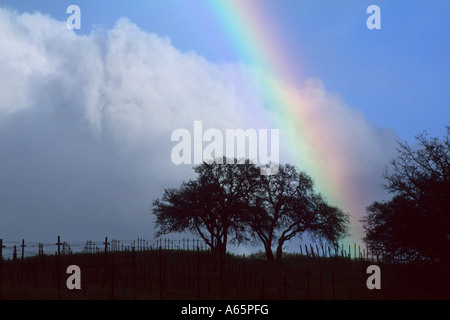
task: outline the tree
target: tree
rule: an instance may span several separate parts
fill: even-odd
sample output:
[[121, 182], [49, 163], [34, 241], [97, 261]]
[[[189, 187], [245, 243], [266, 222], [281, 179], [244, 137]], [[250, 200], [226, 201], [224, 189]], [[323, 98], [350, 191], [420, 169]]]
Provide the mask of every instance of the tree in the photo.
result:
[[416, 137], [419, 146], [413, 148], [407, 142], [399, 143], [398, 152], [398, 157], [391, 162], [391, 168], [386, 168], [384, 176], [386, 183], [384, 187], [394, 196], [390, 201], [375, 202], [367, 208], [368, 215], [363, 219], [363, 225], [366, 232], [363, 240], [374, 249], [387, 256], [393, 256], [406, 253], [413, 259], [427, 259], [446, 263], [450, 263], [450, 126], [447, 126], [447, 134], [442, 141], [436, 138], [428, 138], [425, 132]]
[[313, 236], [324, 238], [335, 245], [337, 240], [347, 234], [348, 226], [348, 216], [336, 207], [329, 206], [322, 197], [314, 192], [312, 179], [305, 172], [299, 172], [293, 165], [280, 165], [277, 175], [260, 176], [258, 180], [258, 191], [255, 195], [254, 205], [250, 206], [248, 220], [253, 236], [260, 239], [265, 249], [267, 260], [274, 260], [272, 248], [276, 243], [276, 260], [282, 259], [283, 244], [289, 240], [306, 232]]
[[236, 159], [232, 161], [222, 158], [221, 162], [204, 163], [193, 168], [198, 175], [197, 179], [185, 182], [178, 188], [169, 188], [165, 190], [162, 199], [156, 199], [153, 204], [153, 212], [156, 216], [157, 236], [173, 232], [191, 231], [197, 234], [213, 249], [225, 254], [228, 241], [239, 243], [261, 240], [265, 248], [267, 259], [274, 260], [272, 248], [277, 241], [276, 257], [281, 260], [283, 244], [289, 240], [306, 232], [334, 243], [347, 232], [348, 217], [337, 208], [329, 206], [322, 197], [314, 192], [312, 179], [304, 173], [299, 173], [295, 167], [290, 165], [280, 165], [278, 173], [269, 176], [261, 175], [261, 168], [247, 161], [238, 165]]
[[242, 164], [237, 165], [223, 158], [222, 164], [216, 162], [202, 164], [193, 168], [198, 175], [197, 180], [191, 180], [182, 184], [180, 188], [169, 188], [165, 190], [162, 199], [156, 199], [153, 203], [153, 212], [156, 216], [156, 224], [159, 229], [157, 236], [173, 232], [189, 231], [198, 234], [207, 244], [211, 249], [222, 253], [226, 253], [226, 248], [230, 235], [233, 235], [232, 242], [242, 242], [246, 240], [246, 228], [243, 221], [244, 211], [249, 202], [249, 198], [254, 186], [253, 180], [259, 175], [258, 169], [247, 161]]

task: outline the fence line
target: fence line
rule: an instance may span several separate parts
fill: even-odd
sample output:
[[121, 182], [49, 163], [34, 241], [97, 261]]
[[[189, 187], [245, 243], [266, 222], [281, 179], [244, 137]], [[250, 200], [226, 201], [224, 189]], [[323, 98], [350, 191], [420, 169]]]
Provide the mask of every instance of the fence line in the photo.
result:
[[[104, 252], [105, 244], [105, 240], [80, 242], [59, 242], [54, 243], [38, 242], [27, 242], [23, 239], [20, 241], [5, 241], [0, 238], [0, 259], [11, 260], [17, 259], [23, 257], [28, 257], [44, 255], [57, 255], [59, 251], [63, 255], [74, 253], [97, 253]], [[298, 254], [313, 258], [330, 258], [337, 257], [348, 258], [354, 260], [361, 260], [370, 261], [376, 263], [384, 262], [403, 263], [410, 263], [416, 261], [411, 255], [405, 254], [390, 256], [380, 253], [375, 253], [366, 246], [362, 246], [356, 244], [345, 246], [341, 244], [337, 246], [330, 246], [325, 243], [321, 244], [300, 244]], [[139, 251], [156, 250], [160, 247], [165, 250], [196, 250], [197, 246], [202, 251], [208, 251], [209, 247], [203, 239], [196, 238], [170, 239], [167, 238], [147, 239], [139, 237], [135, 240], [125, 240], [113, 239], [107, 243], [107, 251], [114, 252], [129, 251], [134, 250]], [[426, 261], [423, 257], [420, 261]]]
[[[76, 253], [97, 253], [104, 252], [105, 240], [99, 241], [88, 240], [85, 242], [59, 242], [54, 243], [36, 242], [27, 242], [23, 239], [20, 241], [5, 241], [0, 238], [0, 259], [11, 260], [17, 259], [23, 257], [30, 257], [44, 255], [58, 255], [58, 249], [61, 255]], [[203, 239], [193, 238], [186, 238], [175, 240], [164, 238], [154, 239], [150, 240], [139, 237], [135, 240], [125, 240], [113, 239], [107, 243], [107, 252], [117, 252], [134, 250], [139, 251], [155, 250], [160, 247], [165, 250], [196, 250], [197, 246], [202, 251], [209, 250], [209, 247]]]

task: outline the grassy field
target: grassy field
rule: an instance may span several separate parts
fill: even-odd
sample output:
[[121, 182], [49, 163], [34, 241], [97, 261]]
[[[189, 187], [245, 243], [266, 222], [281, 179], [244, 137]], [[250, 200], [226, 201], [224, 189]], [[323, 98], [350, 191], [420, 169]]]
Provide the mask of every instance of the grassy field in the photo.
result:
[[[328, 258], [312, 258], [300, 255], [288, 254], [280, 261], [267, 262], [262, 254], [255, 254], [249, 257], [237, 256], [229, 254], [222, 257], [207, 251], [165, 250], [151, 250], [147, 251], [136, 251], [88, 254], [75, 254], [56, 256], [39, 256], [21, 259], [2, 261], [0, 268], [0, 299], [28, 299], [32, 300], [61, 299], [137, 299], [168, 300], [183, 299], [276, 300], [339, 299], [449, 299], [449, 276], [445, 269], [439, 266], [403, 264], [378, 264], [381, 269], [381, 290], [369, 290], [366, 285], [368, 266], [376, 263], [363, 260], [352, 260], [340, 257]], [[81, 270], [81, 290], [69, 290], [66, 286], [66, 268], [70, 265], [78, 265]]]

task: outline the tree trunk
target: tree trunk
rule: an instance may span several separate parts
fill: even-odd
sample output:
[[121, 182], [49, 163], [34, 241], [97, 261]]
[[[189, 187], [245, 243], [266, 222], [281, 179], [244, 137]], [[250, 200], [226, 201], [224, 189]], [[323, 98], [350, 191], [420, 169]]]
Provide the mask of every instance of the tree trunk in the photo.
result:
[[266, 253], [267, 260], [269, 261], [273, 261], [274, 259], [274, 257], [272, 249], [269, 243], [269, 245], [264, 244], [265, 249]]
[[285, 240], [280, 239], [278, 243], [277, 249], [276, 252], [276, 260], [278, 260], [278, 261], [282, 259], [282, 248]]
[[277, 251], [277, 260], [281, 260], [281, 259], [283, 255], [283, 246], [282, 244], [278, 244]]
[[216, 248], [217, 251], [216, 252], [221, 255], [224, 254], [226, 254], [226, 243], [222, 243], [222, 241], [218, 242], [218, 244]]

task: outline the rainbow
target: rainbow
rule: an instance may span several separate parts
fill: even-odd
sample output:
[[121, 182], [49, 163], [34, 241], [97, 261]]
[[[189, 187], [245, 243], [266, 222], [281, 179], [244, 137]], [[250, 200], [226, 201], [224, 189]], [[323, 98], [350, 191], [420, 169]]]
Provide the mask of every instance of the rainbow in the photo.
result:
[[295, 79], [300, 78], [291, 70], [300, 70], [291, 66], [298, 64], [297, 60], [288, 55], [294, 50], [289, 50], [288, 44], [283, 38], [284, 32], [274, 16], [269, 13], [262, 0], [216, 0], [203, 2], [207, 9], [214, 17], [225, 34], [237, 57], [242, 61], [260, 67], [263, 71], [255, 71], [253, 77], [254, 86], [264, 95], [265, 101], [269, 101], [267, 108], [276, 121], [276, 125], [282, 130], [288, 133], [289, 145], [293, 146], [290, 151], [295, 164], [312, 176], [319, 191], [331, 202], [350, 214], [352, 226], [352, 239], [345, 239], [353, 243], [360, 243], [361, 236], [360, 217], [365, 205], [359, 201], [347, 176], [349, 165], [333, 139], [333, 134], [329, 127], [334, 119], [319, 119], [310, 101], [306, 101], [295, 85]]

